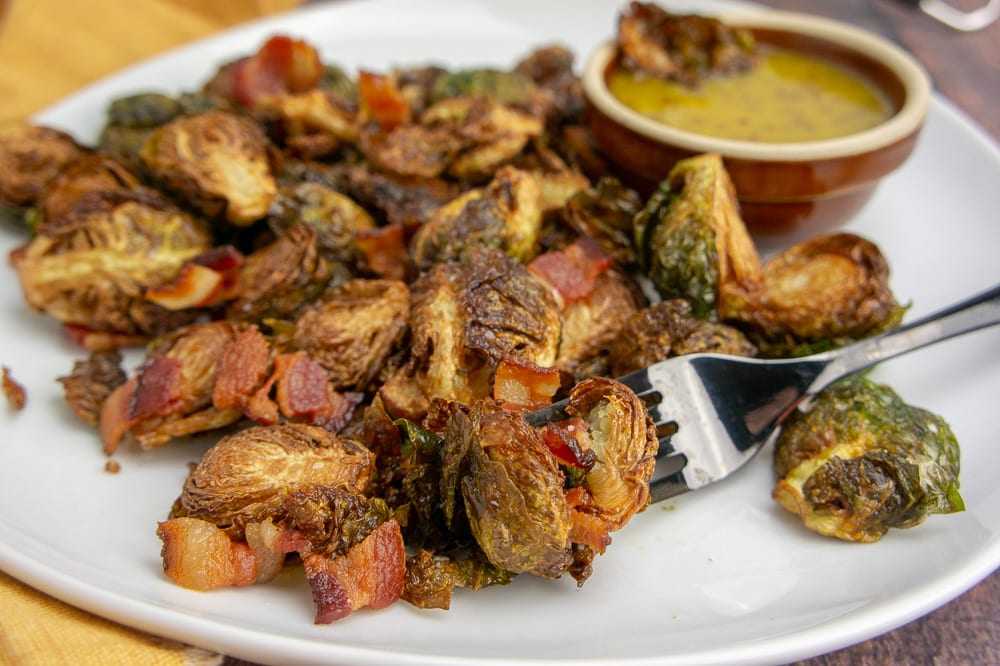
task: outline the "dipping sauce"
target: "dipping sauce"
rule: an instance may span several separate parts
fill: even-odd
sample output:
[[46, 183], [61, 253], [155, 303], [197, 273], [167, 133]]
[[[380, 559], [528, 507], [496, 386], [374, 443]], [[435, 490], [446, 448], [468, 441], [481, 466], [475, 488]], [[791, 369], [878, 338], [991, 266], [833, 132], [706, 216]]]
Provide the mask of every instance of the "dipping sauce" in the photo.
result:
[[747, 72], [707, 80], [697, 89], [615, 68], [610, 75], [607, 82], [611, 93], [627, 106], [659, 122], [690, 132], [728, 139], [762, 142], [797, 142], [823, 140], [849, 135], [875, 126], [889, 118], [893, 111], [889, 100], [872, 85], [842, 67], [798, 53], [774, 50], [761, 50], [759, 63]]

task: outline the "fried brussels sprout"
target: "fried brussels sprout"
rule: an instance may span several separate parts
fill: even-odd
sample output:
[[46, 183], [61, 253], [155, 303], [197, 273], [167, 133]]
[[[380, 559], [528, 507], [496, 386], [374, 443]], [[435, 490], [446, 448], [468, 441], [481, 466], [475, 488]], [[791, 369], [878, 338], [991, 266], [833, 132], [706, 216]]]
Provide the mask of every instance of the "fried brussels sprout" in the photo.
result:
[[41, 196], [49, 183], [65, 164], [84, 155], [87, 151], [68, 134], [57, 129], [20, 122], [0, 125], [0, 204], [21, 210], [33, 206]]
[[[209, 449], [188, 477], [170, 517], [193, 517], [208, 521], [240, 537], [246, 524], [275, 517], [288, 495], [295, 491], [309, 491], [318, 487], [344, 490], [355, 493], [361, 493], [372, 475], [373, 456], [364, 446], [352, 440], [338, 437], [324, 428], [301, 424], [289, 423], [271, 426], [254, 426], [224, 437]], [[304, 511], [299, 511], [300, 522], [305, 522]]]
[[251, 119], [228, 111], [215, 109], [194, 115], [178, 117], [159, 128], [147, 139], [141, 154], [142, 160], [158, 182], [210, 217], [216, 217], [238, 226], [245, 226], [263, 217], [276, 195], [276, 185], [271, 170], [268, 141], [260, 125]]
[[740, 330], [726, 324], [698, 319], [692, 316], [690, 302], [680, 299], [673, 299], [646, 307], [627, 319], [608, 346], [610, 360], [611, 374], [617, 378], [671, 357], [686, 354], [706, 352], [745, 356], [757, 356], [757, 349]]
[[499, 251], [480, 250], [471, 252], [467, 261], [438, 264], [413, 284], [410, 320], [411, 340], [411, 358], [406, 368], [383, 385], [380, 393], [388, 411], [396, 416], [421, 417], [432, 399], [445, 399], [470, 404], [491, 394], [493, 374], [500, 360], [510, 358], [550, 368], [555, 360], [560, 336], [560, 320], [558, 307], [550, 291], [520, 264]]
[[613, 267], [603, 271], [596, 277], [593, 289], [584, 297], [567, 303], [562, 310], [562, 330], [556, 366], [572, 374], [579, 380], [598, 374], [608, 374], [607, 357], [608, 345], [615, 339], [623, 325], [646, 304], [645, 298], [633, 280], [621, 269]]
[[642, 263], [654, 285], [664, 299], [683, 298], [691, 302], [694, 316], [710, 320], [725, 319], [732, 308], [742, 304], [746, 293], [757, 289], [762, 279], [760, 261], [755, 247], [740, 216], [734, 188], [719, 154], [704, 154], [678, 162], [635, 219], [637, 245]]
[[410, 293], [405, 283], [396, 281], [355, 279], [347, 282], [334, 289], [315, 305], [306, 310], [296, 321], [292, 342], [293, 348], [306, 352], [311, 358], [330, 371], [330, 380], [336, 389], [364, 390], [378, 377], [391, 353], [395, 351], [405, 333], [410, 310]]
[[951, 513], [965, 509], [959, 490], [960, 452], [958, 443], [948, 424], [941, 417], [906, 403], [890, 388], [859, 376], [842, 381], [821, 393], [806, 411], [796, 411], [785, 423], [776, 445], [774, 464], [777, 480], [772, 496], [781, 506], [798, 515], [809, 530], [850, 541], [871, 542], [879, 540], [891, 528], [908, 528], [920, 524], [931, 514]]
[[145, 291], [171, 281], [184, 264], [212, 246], [211, 232], [205, 223], [178, 209], [154, 191], [142, 188], [100, 191], [81, 197], [75, 207], [57, 220], [46, 220], [35, 237], [16, 253], [14, 260], [26, 301], [30, 306], [82, 331], [139, 338], [160, 335], [192, 321], [196, 313], [189, 311], [170, 311], [146, 299]]
[[47, 234], [53, 229], [71, 226], [75, 217], [88, 214], [89, 209], [101, 205], [100, 201], [116, 191], [136, 189], [141, 185], [138, 178], [123, 164], [114, 158], [98, 153], [93, 153], [76, 158], [65, 164], [56, 176], [52, 178], [36, 205], [36, 231]]
[[316, 232], [309, 226], [300, 223], [295, 225], [269, 245], [250, 254], [240, 268], [236, 289], [236, 296], [226, 307], [226, 318], [240, 321], [261, 322], [267, 318], [294, 319], [302, 309], [325, 291], [335, 274], [334, 267], [322, 257], [317, 246]]
[[585, 106], [580, 81], [573, 68], [574, 58], [572, 51], [560, 45], [552, 45], [537, 49], [516, 64], [514, 71], [530, 80], [536, 85], [542, 99], [540, 105], [536, 98], [532, 107], [540, 106], [548, 127], [555, 130], [568, 123], [578, 123], [582, 120], [583, 112]]
[[461, 452], [468, 470], [461, 480], [461, 493], [472, 534], [490, 562], [511, 573], [528, 573], [547, 578], [559, 577], [572, 562], [570, 534], [571, 525], [570, 512], [563, 493], [564, 476], [556, 460], [537, 431], [528, 424], [522, 413], [504, 409], [492, 401], [483, 401], [474, 405], [469, 415], [459, 412], [450, 419], [445, 436], [446, 456], [453, 455], [452, 448]]
[[472, 183], [487, 181], [498, 168], [514, 159], [530, 141], [541, 136], [543, 128], [541, 120], [534, 116], [507, 106], [488, 96], [447, 98], [425, 110], [416, 123], [401, 124], [389, 132], [364, 132], [359, 137], [359, 146], [369, 160], [384, 170], [405, 176], [436, 177], [444, 175]]
[[633, 229], [633, 220], [643, 207], [639, 194], [621, 183], [617, 178], [609, 176], [600, 179], [595, 186], [575, 194], [566, 204], [564, 214], [567, 223], [580, 234], [594, 238], [600, 243], [605, 252], [614, 257], [620, 264], [627, 266], [635, 264], [637, 259]]
[[305, 224], [315, 232], [317, 247], [322, 256], [329, 261], [352, 264], [356, 262], [357, 248], [354, 240], [357, 233], [375, 228], [375, 222], [369, 213], [347, 196], [319, 183], [304, 182], [280, 188], [277, 198], [267, 218], [268, 225], [276, 235], [281, 235], [297, 224]]
[[533, 177], [526, 172], [505, 166], [496, 175], [488, 186], [471, 190], [440, 208], [429, 221], [418, 230], [411, 243], [411, 253], [417, 268], [426, 272], [434, 263], [463, 260], [476, 248], [500, 249], [521, 262], [531, 257], [541, 225], [542, 215], [539, 206], [539, 188]]
[[619, 18], [618, 39], [622, 63], [627, 67], [651, 76], [679, 81], [693, 87], [709, 76], [743, 71], [750, 68], [755, 61], [756, 43], [750, 30], [730, 27], [717, 19], [694, 14], [678, 15], [667, 12], [653, 3], [631, 2]]
[[584, 497], [577, 500], [575, 510], [596, 516], [612, 531], [620, 529], [637, 513], [645, 510], [650, 502], [649, 483], [655, 468], [658, 439], [655, 426], [641, 400], [625, 384], [606, 378], [591, 378], [576, 385], [571, 391], [566, 412], [586, 422], [589, 448], [596, 453], [596, 462], [583, 479]]
[[807, 240], [787, 249], [767, 262], [763, 269], [762, 289], [749, 295], [745, 306], [732, 308], [732, 323], [743, 328], [766, 356], [787, 357], [819, 352], [879, 333], [895, 326], [901, 321], [905, 310], [896, 300], [890, 288], [888, 263], [875, 244], [854, 234], [840, 233]]

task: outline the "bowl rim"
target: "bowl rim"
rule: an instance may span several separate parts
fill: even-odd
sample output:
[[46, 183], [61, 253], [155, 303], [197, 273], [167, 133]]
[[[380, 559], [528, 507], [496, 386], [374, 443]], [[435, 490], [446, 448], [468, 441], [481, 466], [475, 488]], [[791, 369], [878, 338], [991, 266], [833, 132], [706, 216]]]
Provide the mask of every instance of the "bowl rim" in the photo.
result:
[[617, 99], [607, 87], [604, 75], [607, 66], [616, 51], [615, 39], [604, 42], [592, 52], [585, 66], [582, 82], [584, 95], [599, 111], [625, 127], [657, 141], [696, 153], [715, 152], [727, 157], [771, 162], [831, 159], [869, 152], [894, 144], [918, 130], [926, 118], [931, 99], [931, 82], [926, 70], [917, 60], [896, 45], [876, 34], [836, 20], [801, 13], [772, 10], [757, 12], [720, 12], [715, 17], [732, 26], [794, 32], [835, 43], [881, 63], [897, 76], [905, 91], [903, 104], [893, 116], [873, 128], [841, 137], [816, 141], [794, 142], [758, 142], [718, 138], [677, 129], [636, 112]]

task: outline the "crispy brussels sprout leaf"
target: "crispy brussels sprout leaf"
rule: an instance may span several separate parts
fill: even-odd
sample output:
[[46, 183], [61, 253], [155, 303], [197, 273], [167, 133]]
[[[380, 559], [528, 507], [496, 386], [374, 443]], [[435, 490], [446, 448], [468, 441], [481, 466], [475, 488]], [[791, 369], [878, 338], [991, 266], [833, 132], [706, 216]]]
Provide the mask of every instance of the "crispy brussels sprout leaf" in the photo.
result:
[[518, 106], [526, 106], [530, 103], [534, 86], [529, 79], [516, 72], [491, 69], [475, 69], [442, 74], [433, 83], [430, 94], [430, 103], [436, 103], [445, 99], [455, 97], [488, 95], [493, 97], [502, 104]]
[[635, 219], [635, 231], [641, 262], [659, 293], [666, 299], [683, 298], [691, 302], [693, 313], [696, 317], [715, 321], [726, 316], [736, 297], [741, 304], [744, 292], [754, 292], [761, 280], [760, 261], [752, 241], [740, 216], [734, 188], [719, 155], [705, 154], [679, 161]]
[[842, 381], [820, 394], [807, 411], [796, 412], [786, 421], [776, 446], [774, 465], [778, 480], [772, 494], [777, 502], [790, 511], [799, 515], [806, 527], [821, 534], [851, 541], [870, 542], [879, 540], [890, 528], [908, 528], [922, 523], [930, 514], [951, 513], [965, 509], [959, 490], [960, 453], [958, 443], [948, 424], [941, 417], [906, 403], [891, 389], [860, 376]]

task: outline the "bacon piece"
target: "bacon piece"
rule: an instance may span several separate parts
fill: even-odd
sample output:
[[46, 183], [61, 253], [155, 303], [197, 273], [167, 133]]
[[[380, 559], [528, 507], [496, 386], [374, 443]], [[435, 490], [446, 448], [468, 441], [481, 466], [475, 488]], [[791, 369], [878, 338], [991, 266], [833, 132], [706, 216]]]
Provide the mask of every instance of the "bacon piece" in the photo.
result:
[[193, 308], [205, 307], [216, 304], [226, 299], [219, 298], [222, 290], [223, 280], [222, 274], [210, 268], [189, 262], [184, 264], [170, 282], [154, 288], [147, 289], [144, 295], [146, 299], [166, 309], [174, 311]]
[[410, 108], [393, 76], [377, 74], [361, 70], [358, 75], [357, 84], [359, 96], [363, 106], [378, 123], [383, 131], [388, 132], [400, 125], [407, 123], [410, 119]]
[[164, 572], [172, 580], [185, 588], [204, 591], [225, 587], [251, 585], [257, 580], [258, 566], [252, 550], [246, 542], [230, 540], [225, 532], [212, 523], [197, 518], [183, 517], [160, 522], [157, 528], [157, 535], [162, 541], [161, 556]]
[[140, 373], [129, 414], [130, 420], [138, 420], [151, 416], [165, 416], [183, 408], [183, 364], [180, 359], [168, 357], [153, 357], [147, 361]]
[[3, 392], [8, 402], [14, 410], [19, 410], [23, 409], [26, 403], [26, 392], [23, 386], [14, 380], [8, 367], [4, 366], [0, 370], [0, 374], [2, 374], [2, 386]]
[[275, 363], [278, 376], [276, 391], [277, 403], [283, 415], [293, 419], [301, 420], [336, 431], [342, 429], [363, 397], [358, 394], [343, 394], [335, 391], [329, 381], [329, 372], [303, 352], [280, 355]]
[[585, 509], [591, 497], [584, 487], [577, 487], [566, 491], [566, 498], [571, 510], [571, 519], [570, 540], [574, 543], [586, 545], [593, 549], [597, 552], [603, 554], [612, 540], [610, 533], [610, 524], [598, 515], [589, 512]]
[[322, 77], [324, 69], [316, 49], [304, 41], [278, 35], [268, 40], [256, 54], [237, 63], [232, 74], [232, 97], [241, 104], [252, 109], [259, 98], [266, 94], [298, 93], [313, 89]]
[[584, 298], [593, 291], [597, 276], [615, 263], [613, 257], [605, 253], [597, 240], [586, 236], [582, 236], [563, 250], [550, 251], [539, 256], [529, 264], [529, 270], [537, 277], [543, 280], [561, 296], [564, 302], [571, 302]]
[[509, 408], [532, 410], [539, 409], [550, 404], [553, 396], [561, 386], [559, 369], [542, 367], [530, 362], [504, 358], [497, 367], [494, 382], [494, 398]]
[[379, 276], [386, 279], [403, 280], [406, 275], [406, 269], [409, 253], [404, 234], [404, 230], [402, 224], [392, 224], [369, 230], [362, 230], [355, 234], [355, 241], [364, 255], [368, 268]]
[[244, 406], [254, 393], [266, 380], [270, 366], [270, 346], [267, 340], [255, 325], [237, 333], [236, 337], [227, 347], [220, 358], [211, 401], [216, 408], [225, 409]]
[[115, 451], [125, 433], [130, 429], [132, 422], [130, 415], [132, 402], [138, 382], [138, 378], [132, 378], [112, 391], [101, 405], [98, 423], [99, 433], [104, 446], [104, 452], [108, 455], [112, 455]]
[[559, 422], [550, 422], [545, 425], [542, 435], [543, 441], [560, 463], [580, 469], [587, 470], [591, 469], [597, 460], [596, 454], [589, 445], [588, 425], [586, 421], [578, 417], [573, 417]]
[[402, 596], [405, 578], [405, 556], [404, 545], [399, 525], [393, 518], [379, 526], [361, 542], [352, 547], [345, 555], [332, 558], [326, 555], [312, 554], [303, 558], [305, 573], [312, 589], [316, 611], [315, 624], [329, 624], [362, 607], [377, 609], [387, 607]]

